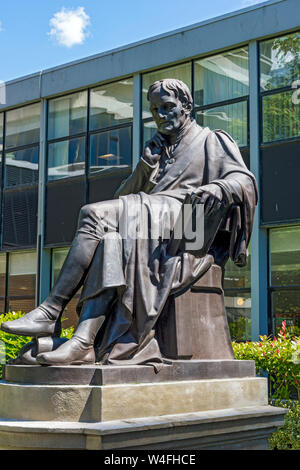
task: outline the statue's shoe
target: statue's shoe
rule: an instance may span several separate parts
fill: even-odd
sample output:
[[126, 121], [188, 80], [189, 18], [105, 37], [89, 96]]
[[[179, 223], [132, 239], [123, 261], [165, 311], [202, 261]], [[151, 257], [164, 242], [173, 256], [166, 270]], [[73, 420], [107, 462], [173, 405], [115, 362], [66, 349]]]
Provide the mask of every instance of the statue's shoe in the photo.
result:
[[91, 345], [87, 345], [74, 335], [72, 338], [53, 351], [38, 354], [36, 358], [37, 362], [42, 365], [70, 365], [91, 364], [95, 363], [95, 356], [94, 347]]
[[61, 331], [61, 323], [60, 318], [54, 318], [43, 309], [44, 308], [40, 306], [38, 307], [22, 317], [16, 320], [5, 322], [1, 324], [1, 329], [7, 333], [24, 336], [33, 336], [37, 337], [46, 336], [59, 336]]

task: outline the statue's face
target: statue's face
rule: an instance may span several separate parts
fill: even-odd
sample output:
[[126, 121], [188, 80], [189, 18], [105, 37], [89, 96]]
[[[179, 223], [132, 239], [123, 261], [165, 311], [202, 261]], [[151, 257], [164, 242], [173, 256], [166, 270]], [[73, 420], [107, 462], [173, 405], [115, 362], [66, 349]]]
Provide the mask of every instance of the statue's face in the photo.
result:
[[182, 126], [185, 122], [189, 115], [183, 106], [182, 102], [177, 98], [175, 97], [174, 93], [170, 90], [170, 94], [166, 93], [162, 88], [157, 88], [151, 93], [150, 98], [150, 110], [153, 116], [155, 122], [160, 133], [168, 135], [176, 133]]

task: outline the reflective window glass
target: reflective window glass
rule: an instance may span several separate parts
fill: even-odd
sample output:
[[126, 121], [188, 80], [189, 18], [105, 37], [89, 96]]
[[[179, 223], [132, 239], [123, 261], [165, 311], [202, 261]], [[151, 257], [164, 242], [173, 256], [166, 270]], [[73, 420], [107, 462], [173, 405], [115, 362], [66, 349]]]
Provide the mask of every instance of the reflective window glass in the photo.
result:
[[286, 321], [287, 326], [291, 328], [296, 335], [300, 336], [300, 290], [281, 290], [272, 293], [272, 304], [273, 326], [273, 331], [277, 334], [280, 329], [282, 325], [282, 321]]
[[6, 114], [6, 132], [5, 145], [7, 149], [11, 148], [39, 142], [40, 126], [40, 103], [30, 105], [9, 111]]
[[[224, 284], [224, 288], [246, 288], [250, 287], [251, 283], [251, 269], [250, 271], [251, 263], [250, 255], [249, 253], [248, 262], [245, 267], [240, 267], [236, 266], [232, 260], [228, 260], [225, 267]], [[250, 253], [250, 248], [249, 251]]]
[[67, 255], [69, 251], [69, 247], [67, 248], [59, 248], [53, 249], [52, 254], [52, 266], [51, 285], [53, 286], [57, 279], [63, 264]]
[[144, 147], [146, 142], [152, 138], [157, 131], [157, 127], [154, 121], [152, 121], [144, 123], [143, 128], [143, 147]]
[[233, 292], [225, 292], [225, 305], [227, 316], [232, 341], [247, 341], [251, 339], [251, 294], [246, 292], [241, 293], [238, 291]]
[[[62, 325], [64, 329], [70, 326], [74, 326], [75, 327], [78, 321], [78, 317], [76, 312], [76, 308], [80, 295], [81, 289], [80, 289], [67, 305], [64, 310], [62, 318]], [[66, 257], [69, 251], [69, 247], [65, 248], [57, 248], [52, 250], [52, 272], [51, 281], [52, 287], [57, 279]]]
[[32, 252], [18, 253], [9, 253], [9, 276], [8, 291], [9, 297], [18, 296], [22, 297], [27, 296], [35, 296], [36, 264], [36, 252]]
[[191, 62], [179, 65], [147, 73], [143, 75], [142, 80], [142, 111], [143, 109], [142, 117], [145, 118], [152, 117], [151, 113], [149, 109], [149, 103], [147, 99], [147, 93], [149, 88], [155, 81], [163, 79], [170, 78], [177, 79], [183, 81], [191, 90], [191, 68]]
[[292, 86], [294, 81], [299, 80], [300, 74], [300, 31], [292, 34], [277, 38], [261, 42], [260, 45], [260, 82], [261, 90], [264, 91], [288, 86]]
[[7, 254], [4, 253], [0, 254], [0, 313], [4, 313], [5, 307], [5, 302], [6, 282], [6, 255]]
[[105, 171], [115, 167], [124, 168], [131, 166], [131, 127], [127, 127], [94, 134], [90, 136], [90, 173]]
[[300, 227], [291, 227], [287, 228], [274, 229], [270, 230], [270, 248], [271, 270], [271, 285], [275, 286], [294, 285], [300, 285]]
[[85, 171], [85, 138], [79, 138], [66, 141], [61, 141], [49, 144], [48, 145], [48, 180], [54, 180], [62, 178], [82, 175]]
[[204, 127], [208, 127], [213, 130], [216, 129], [220, 129], [224, 130], [230, 134], [240, 147], [248, 144], [247, 108], [247, 102], [245, 101], [223, 106], [201, 110], [196, 113], [196, 119], [198, 124]]
[[5, 152], [5, 187], [20, 186], [20, 185], [33, 184], [38, 182], [39, 154], [39, 146], [34, 146], [22, 150], [18, 150], [10, 152]]
[[131, 121], [133, 117], [133, 81], [132, 78], [121, 81], [101, 86], [91, 90], [90, 95], [90, 118], [89, 122], [90, 130], [94, 130], [113, 126]]
[[195, 91], [194, 95], [195, 106], [200, 106], [215, 103], [248, 95], [249, 91], [248, 56], [248, 48], [242, 48], [202, 59], [194, 62], [194, 69]]
[[286, 92], [263, 96], [263, 142], [268, 142], [285, 139], [292, 138], [300, 135], [300, 106], [294, 100], [294, 90]]
[[84, 132], [86, 131], [87, 119], [87, 91], [83, 91], [54, 99], [48, 101], [48, 140], [69, 136]]
[[2, 113], [0, 113], [0, 151], [2, 151], [3, 147], [3, 132], [4, 118], [4, 114]]

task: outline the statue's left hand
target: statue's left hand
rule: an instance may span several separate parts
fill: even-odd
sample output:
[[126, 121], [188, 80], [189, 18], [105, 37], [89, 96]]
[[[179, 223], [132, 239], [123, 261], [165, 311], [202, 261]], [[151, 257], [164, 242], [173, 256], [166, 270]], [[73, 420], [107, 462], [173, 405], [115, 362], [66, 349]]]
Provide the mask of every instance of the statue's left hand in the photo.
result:
[[201, 203], [205, 205], [205, 213], [207, 214], [212, 211], [216, 209], [220, 204], [223, 199], [223, 193], [221, 188], [217, 185], [212, 183], [212, 184], [205, 185], [200, 187], [191, 195], [192, 203]]

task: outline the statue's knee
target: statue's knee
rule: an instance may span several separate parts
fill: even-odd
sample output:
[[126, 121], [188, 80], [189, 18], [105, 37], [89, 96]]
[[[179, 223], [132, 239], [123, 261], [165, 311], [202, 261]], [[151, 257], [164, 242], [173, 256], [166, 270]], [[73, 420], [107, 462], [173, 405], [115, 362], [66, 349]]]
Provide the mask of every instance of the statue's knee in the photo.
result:
[[81, 223], [86, 220], [91, 218], [94, 219], [95, 215], [95, 210], [94, 212], [93, 204], [87, 204], [83, 206], [82, 206], [80, 210], [79, 217], [79, 223]]

